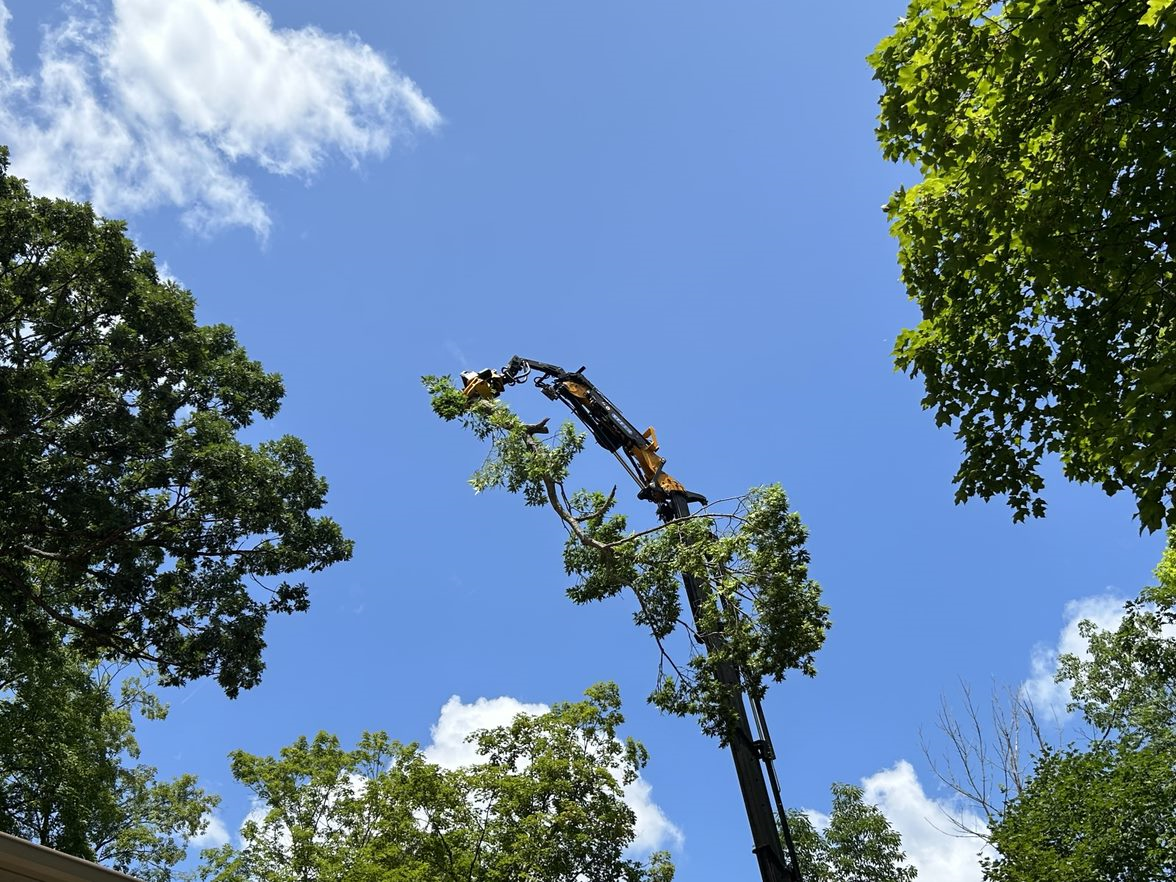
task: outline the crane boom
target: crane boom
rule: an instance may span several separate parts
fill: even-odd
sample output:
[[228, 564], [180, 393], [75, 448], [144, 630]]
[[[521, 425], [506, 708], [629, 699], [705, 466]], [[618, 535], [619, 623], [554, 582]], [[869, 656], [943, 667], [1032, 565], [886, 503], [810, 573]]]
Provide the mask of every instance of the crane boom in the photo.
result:
[[[534, 384], [550, 399], [565, 403], [592, 434], [599, 445], [613, 454], [639, 486], [638, 498], [656, 503], [658, 517], [665, 523], [691, 516], [690, 503], [707, 504], [704, 496], [688, 490], [665, 471], [654, 428], [639, 432], [610, 400], [583, 375], [584, 368], [569, 372], [555, 365], [514, 356], [501, 370], [463, 371], [464, 392], [468, 397], [497, 398], [507, 386], [521, 384], [534, 374]], [[802, 882], [774, 767], [774, 752], [759, 698], [747, 696], [737, 667], [728, 662], [717, 665], [716, 675], [728, 689], [736, 729], [729, 743], [751, 830], [754, 850], [763, 882]], [[693, 618], [697, 622], [704, 589], [690, 573], [681, 574]], [[717, 635], [708, 634], [697, 637], [711, 653], [716, 648]], [[744, 698], [750, 698], [752, 713], [750, 718]]]

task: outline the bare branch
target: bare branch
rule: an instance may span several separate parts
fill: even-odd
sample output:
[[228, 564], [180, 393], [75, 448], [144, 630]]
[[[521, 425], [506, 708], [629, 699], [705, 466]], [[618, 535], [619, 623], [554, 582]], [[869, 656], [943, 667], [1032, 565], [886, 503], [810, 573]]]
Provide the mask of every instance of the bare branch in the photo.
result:
[[[1006, 804], [1022, 792], [1027, 783], [1029, 758], [1049, 746], [1031, 701], [1018, 689], [993, 687], [988, 714], [983, 714], [974, 700], [971, 689], [966, 683], [960, 683], [963, 700], [962, 717], [950, 707], [946, 697], [942, 696], [936, 725], [947, 740], [946, 756], [934, 758], [926, 741], [922, 745], [923, 753], [936, 777], [966, 803], [976, 807], [990, 829], [1002, 817]], [[976, 829], [961, 817], [945, 811], [945, 815], [956, 830], [988, 842], [988, 829]]]

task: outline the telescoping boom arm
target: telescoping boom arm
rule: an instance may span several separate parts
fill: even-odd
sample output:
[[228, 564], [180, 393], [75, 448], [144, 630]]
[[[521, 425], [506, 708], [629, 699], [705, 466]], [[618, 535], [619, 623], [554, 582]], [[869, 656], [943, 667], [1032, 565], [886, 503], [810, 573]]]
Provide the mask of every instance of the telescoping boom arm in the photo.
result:
[[549, 399], [563, 401], [591, 432], [599, 445], [613, 454], [640, 487], [639, 497], [662, 505], [668, 503], [672, 493], [685, 494], [688, 502], [707, 503], [703, 496], [686, 490], [683, 485], [663, 470], [666, 460], [658, 454], [659, 447], [655, 430], [651, 427], [640, 433], [598, 388], [583, 376], [583, 368], [573, 373], [557, 366], [514, 356], [502, 370], [467, 371], [462, 373], [465, 395], [472, 397], [498, 397], [508, 385], [521, 384], [534, 374], [535, 384]]
[[[567, 405], [603, 448], [612, 453], [639, 486], [638, 497], [656, 503], [659, 518], [666, 523], [690, 515], [689, 503], [707, 504], [704, 496], [688, 490], [664, 470], [665, 458], [660, 455], [656, 433], [652, 427], [641, 433], [583, 374], [584, 367], [574, 371], [516, 356], [502, 370], [463, 371], [464, 392], [468, 397], [497, 398], [508, 386], [520, 384], [533, 376], [535, 385], [551, 400], [558, 400]], [[733, 665], [727, 663], [717, 666], [718, 679], [732, 688], [732, 706], [738, 726], [730, 746], [754, 842], [753, 851], [757, 858], [763, 882], [802, 882], [774, 767], [774, 753], [760, 701], [751, 697], [752, 716], [749, 720], [741, 677]], [[682, 576], [691, 611], [697, 621], [703, 588], [691, 574]], [[719, 638], [714, 634], [699, 638], [710, 652]], [[787, 859], [779, 833], [782, 828], [787, 849]], [[752, 720], [758, 736], [753, 735]]]

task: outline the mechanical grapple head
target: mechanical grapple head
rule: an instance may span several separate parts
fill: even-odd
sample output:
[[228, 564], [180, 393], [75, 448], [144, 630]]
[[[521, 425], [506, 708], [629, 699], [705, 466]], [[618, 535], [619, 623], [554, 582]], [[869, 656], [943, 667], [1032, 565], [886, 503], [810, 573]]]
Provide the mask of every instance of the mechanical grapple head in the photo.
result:
[[486, 369], [479, 371], [465, 371], [460, 374], [463, 384], [463, 392], [467, 398], [496, 398], [502, 393], [507, 383], [506, 378], [496, 370], [490, 369]]

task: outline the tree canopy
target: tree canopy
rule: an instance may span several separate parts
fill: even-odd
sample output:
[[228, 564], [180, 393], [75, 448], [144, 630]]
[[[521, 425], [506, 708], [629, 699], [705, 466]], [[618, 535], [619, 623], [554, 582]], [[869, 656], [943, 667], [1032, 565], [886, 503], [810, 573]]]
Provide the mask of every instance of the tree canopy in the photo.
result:
[[1147, 882], [1171, 879], [1176, 872], [1176, 673], [1176, 531], [1169, 531], [1167, 546], [1157, 569], [1158, 582], [1127, 604], [1120, 623], [1106, 630], [1087, 620], [1079, 625], [1089, 653], [1061, 655], [1055, 679], [1069, 685], [1070, 709], [1079, 715], [1079, 737], [1065, 744], [1042, 724], [1025, 690], [1010, 690], [1008, 711], [994, 695], [992, 728], [983, 722], [967, 691], [966, 718], [958, 720], [945, 710], [940, 722], [955, 755], [935, 769], [942, 781], [981, 812], [982, 817], [953, 818], [959, 832], [980, 838], [992, 849], [981, 857], [985, 878], [998, 882], [1035, 882], [1044, 878], [1064, 882]]
[[861, 788], [845, 784], [834, 784], [831, 789], [833, 802], [827, 826], [819, 828], [806, 813], [794, 810], [787, 812], [799, 864], [807, 882], [912, 882], [917, 876], [917, 869], [907, 863], [902, 847], [900, 834], [894, 830], [880, 809], [865, 802]]
[[898, 242], [902, 281], [923, 312], [919, 325], [900, 334], [895, 349], [896, 364], [925, 383], [924, 407], [935, 409], [937, 423], [953, 425], [963, 444], [963, 460], [955, 477], [957, 501], [1006, 494], [1017, 519], [1045, 513], [1041, 465], [1046, 454], [1058, 454], [1066, 477], [1134, 495], [1142, 529], [1176, 524], [1176, 293], [1171, 245], [1176, 234], [1176, 180], [1172, 179], [1172, 120], [1176, 118], [1176, 2], [1170, 0], [1086, 0], [1077, 3], [1036, 0], [913, 0], [906, 15], [870, 58], [883, 89], [877, 134], [886, 158], [914, 164], [922, 180], [896, 192], [885, 206]]
[[30, 646], [21, 629], [8, 624], [0, 626], [0, 777], [0, 827], [1, 831], [92, 861], [100, 862], [149, 882], [168, 882], [173, 867], [185, 857], [188, 841], [202, 831], [219, 798], [203, 792], [189, 774], [170, 780], [158, 780], [155, 768], [140, 762], [132, 717], [136, 712], [150, 719], [163, 719], [167, 710], [133, 678], [122, 678], [117, 699], [111, 692], [111, 676], [90, 666], [68, 644]]
[[333, 519], [313, 514], [324, 505], [326, 487], [300, 439], [288, 436], [250, 446], [236, 436], [256, 418], [275, 415], [284, 392], [280, 378], [249, 358], [227, 325], [197, 325], [191, 293], [160, 277], [151, 254], [137, 250], [119, 222], [96, 218], [89, 205], [31, 196], [24, 182], [7, 174], [7, 152], [0, 152], [0, 616], [46, 646], [61, 638], [89, 657], [153, 662], [164, 685], [212, 674], [230, 696], [259, 682], [267, 616], [307, 609], [308, 587], [292, 574], [317, 571], [351, 556], [351, 545]]
[[453, 769], [428, 762], [416, 744], [400, 744], [381, 732], [364, 734], [354, 751], [344, 750], [335, 736], [320, 732], [313, 740], [301, 738], [271, 758], [238, 751], [231, 756], [234, 777], [253, 791], [261, 806], [242, 828], [242, 848], [227, 846], [207, 853], [199, 876], [207, 882], [370, 882], [390, 880], [493, 882], [670, 882], [674, 871], [665, 853], [654, 853], [646, 863], [624, 856], [635, 835], [635, 814], [622, 800], [622, 785], [631, 782], [648, 758], [643, 747], [633, 740], [619, 741], [616, 731], [623, 721], [618, 690], [610, 683], [588, 688], [585, 701], [557, 704], [545, 715], [518, 715], [510, 724], [471, 734], [480, 758], [474, 765]]
[[1086, 621], [1081, 628], [1089, 641], [1089, 657], [1063, 656], [1057, 677], [1071, 681], [1072, 708], [1079, 711], [1092, 732], [1089, 743], [1045, 748], [1035, 759], [1032, 773], [1022, 789], [1009, 801], [988, 836], [999, 854], [984, 861], [986, 877], [997, 882], [1124, 880], [1147, 882], [1171, 879], [1176, 873], [1176, 564], [1176, 531], [1170, 531], [1168, 544], [1157, 571], [1158, 584], [1143, 591], [1115, 630], [1103, 630]]
[[[660, 652], [657, 684], [649, 700], [665, 712], [696, 717], [704, 731], [725, 743], [733, 731], [736, 689], [761, 699], [769, 681], [780, 681], [793, 669], [812, 677], [816, 672], [814, 657], [831, 625], [819, 585], [808, 576], [807, 530], [778, 485], [754, 488], [743, 496], [706, 507], [693, 516], [646, 530], [630, 531], [627, 516], [615, 511], [616, 495], [584, 490], [569, 495], [563, 487], [573, 458], [583, 449], [584, 437], [568, 422], [546, 443], [539, 442], [529, 426], [500, 399], [468, 398], [446, 377], [424, 377], [434, 410], [442, 419], [459, 421], [477, 437], [491, 442], [490, 454], [470, 480], [476, 491], [498, 486], [521, 494], [528, 505], [551, 507], [569, 532], [563, 555], [566, 572], [578, 580], [566, 593], [576, 604], [602, 600], [629, 590], [637, 601], [634, 622], [652, 633]], [[690, 574], [707, 589], [691, 622], [682, 612], [680, 574]], [[739, 683], [725, 683], [719, 671], [727, 663], [739, 673]], [[712, 647], [706, 654], [697, 649], [704, 634]]]

